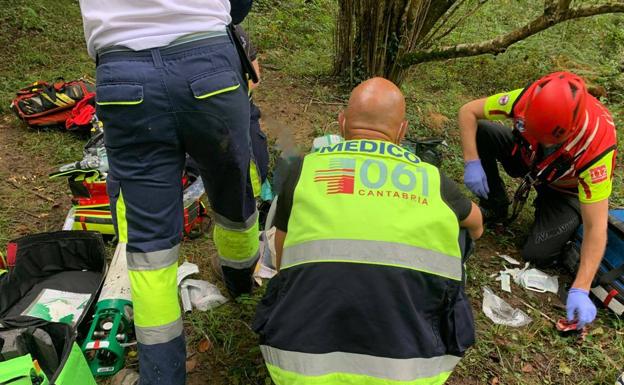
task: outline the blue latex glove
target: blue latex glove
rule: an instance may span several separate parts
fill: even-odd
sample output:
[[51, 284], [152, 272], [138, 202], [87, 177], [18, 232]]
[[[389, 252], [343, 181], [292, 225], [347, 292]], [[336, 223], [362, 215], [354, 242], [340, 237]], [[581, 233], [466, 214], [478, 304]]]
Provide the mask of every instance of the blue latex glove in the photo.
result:
[[591, 323], [595, 318], [597, 313], [597, 309], [589, 297], [589, 292], [578, 288], [571, 288], [568, 293], [567, 302], [566, 304], [567, 316], [568, 321], [578, 320], [577, 329], [580, 329], [587, 324]]
[[486, 175], [479, 159], [476, 160], [472, 160], [465, 163], [464, 176], [464, 182], [468, 189], [476, 195], [483, 198], [488, 199], [489, 188]]

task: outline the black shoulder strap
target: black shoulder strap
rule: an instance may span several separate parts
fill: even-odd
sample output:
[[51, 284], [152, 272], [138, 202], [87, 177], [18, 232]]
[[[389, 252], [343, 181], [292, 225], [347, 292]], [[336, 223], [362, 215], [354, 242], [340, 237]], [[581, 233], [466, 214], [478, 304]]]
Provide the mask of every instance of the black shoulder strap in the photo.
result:
[[[257, 74], [250, 60], [240, 39], [240, 36], [236, 33], [235, 28], [233, 23], [227, 26], [227, 31], [233, 43], [237, 50], [241, 63], [243, 71], [243, 75], [248, 75], [249, 79], [253, 81], [254, 83], [258, 83], [259, 79]], [[245, 76], [242, 77], [245, 79]]]

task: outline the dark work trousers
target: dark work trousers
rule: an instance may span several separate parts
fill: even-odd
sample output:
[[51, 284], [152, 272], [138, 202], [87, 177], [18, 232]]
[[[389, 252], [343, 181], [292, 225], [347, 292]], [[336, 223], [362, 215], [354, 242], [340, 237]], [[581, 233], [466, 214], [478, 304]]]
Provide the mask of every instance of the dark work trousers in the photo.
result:
[[[556, 191], [546, 186], [537, 186], [537, 197], [534, 202], [535, 210], [535, 218], [521, 254], [525, 260], [540, 266], [550, 265], [558, 259], [565, 244], [571, 239], [581, 222], [580, 211], [580, 205], [577, 197]], [[508, 175], [515, 178], [522, 177], [529, 171], [520, 158], [519, 151], [513, 156], [514, 137], [510, 128], [499, 123], [481, 120], [478, 124], [477, 137], [477, 146], [480, 159], [487, 177], [490, 192], [488, 198], [480, 201], [481, 206], [502, 218], [506, 217], [510, 201], [506, 192], [505, 186], [499, 174], [498, 163], [502, 165]]]
[[242, 76], [239, 57], [229, 37], [219, 36], [178, 45], [139, 51], [119, 51], [104, 53], [98, 57], [96, 99], [98, 116], [103, 123], [110, 170], [106, 181], [118, 238], [126, 245], [139, 355], [141, 385], [184, 385], [186, 351], [176, 278], [183, 222], [182, 185], [181, 180], [186, 152], [196, 160], [215, 216], [214, 238], [228, 289], [234, 295], [251, 291], [251, 272], [258, 255], [258, 237], [257, 214], [249, 175], [251, 146], [249, 132], [249, 104], [246, 82]]
[[[261, 182], [265, 181], [268, 175], [269, 167], [269, 155], [267, 137], [265, 133], [261, 129], [259, 120], [261, 116], [261, 113], [259, 109], [250, 98], [250, 136], [252, 148], [252, 155], [260, 176]], [[187, 167], [194, 169], [198, 169], [197, 162], [190, 157], [187, 160]]]
[[268, 175], [269, 167], [269, 155], [267, 138], [265, 134], [261, 129], [260, 125], [261, 111], [255, 104], [251, 98], [250, 100], [250, 133], [254, 159], [260, 175], [261, 182], [265, 181]]
[[[267, 138], [265, 133], [261, 129], [259, 120], [261, 116], [261, 113], [258, 107], [257, 107], [250, 98], [250, 134], [252, 149], [252, 154], [261, 178], [261, 182], [264, 182], [268, 175], [269, 167], [269, 156]], [[192, 169], [200, 169], [196, 161], [189, 157], [187, 160], [186, 166]]]

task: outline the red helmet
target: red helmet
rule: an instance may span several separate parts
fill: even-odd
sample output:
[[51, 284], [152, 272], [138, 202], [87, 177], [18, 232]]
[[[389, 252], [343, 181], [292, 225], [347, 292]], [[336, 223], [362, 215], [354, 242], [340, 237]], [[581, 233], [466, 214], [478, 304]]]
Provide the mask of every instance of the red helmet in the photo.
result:
[[551, 145], [564, 142], [578, 130], [584, 122], [587, 91], [584, 81], [577, 75], [567, 72], [556, 72], [543, 77], [531, 85], [527, 91], [527, 100], [525, 112], [525, 133], [544, 145]]

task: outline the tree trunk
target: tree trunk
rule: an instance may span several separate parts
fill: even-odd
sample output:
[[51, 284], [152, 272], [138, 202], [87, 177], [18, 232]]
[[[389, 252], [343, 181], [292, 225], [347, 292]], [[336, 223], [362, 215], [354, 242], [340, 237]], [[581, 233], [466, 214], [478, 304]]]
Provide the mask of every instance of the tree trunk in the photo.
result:
[[346, 77], [352, 84], [374, 76], [382, 76], [399, 84], [402, 79], [405, 69], [399, 65], [403, 56], [414, 49], [422, 39], [457, 0], [341, 0], [339, 8], [335, 40], [336, 53], [334, 67], [335, 73]]
[[568, 20], [609, 13], [624, 13], [624, 0], [612, 0], [599, 4], [572, 6], [573, 0], [544, 0], [543, 13], [520, 28], [489, 40], [473, 43], [464, 43], [451, 46], [439, 46], [441, 40], [474, 14], [487, 0], [472, 1], [464, 0], [340, 0], [335, 39], [336, 50], [334, 67], [335, 73], [346, 78], [352, 83], [357, 83], [370, 77], [381, 76], [400, 84], [407, 69], [411, 66], [422, 62], [486, 54], [497, 54], [503, 52], [511, 45], [541, 31]]

